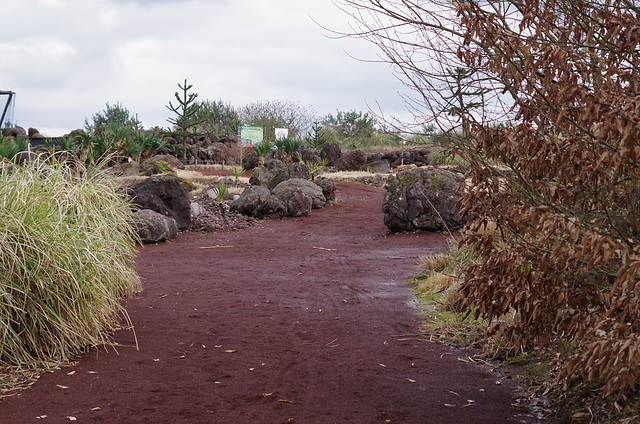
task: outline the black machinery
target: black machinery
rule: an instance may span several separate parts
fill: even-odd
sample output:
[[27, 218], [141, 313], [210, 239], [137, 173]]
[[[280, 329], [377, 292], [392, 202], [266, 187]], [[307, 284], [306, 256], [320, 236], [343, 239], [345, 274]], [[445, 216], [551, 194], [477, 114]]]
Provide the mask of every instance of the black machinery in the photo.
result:
[[15, 92], [9, 91], [1, 91], [0, 89], [0, 96], [8, 96], [6, 102], [5, 106], [1, 109], [0, 122], [0, 129], [4, 123], [5, 118], [9, 109], [13, 104], [13, 101], [15, 97]]

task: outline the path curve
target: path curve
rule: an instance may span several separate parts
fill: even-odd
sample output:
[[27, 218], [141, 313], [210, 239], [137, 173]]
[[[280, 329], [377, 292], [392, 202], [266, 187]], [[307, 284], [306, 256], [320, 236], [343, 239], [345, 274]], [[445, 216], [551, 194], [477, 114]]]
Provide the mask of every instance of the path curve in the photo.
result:
[[121, 331], [114, 336], [121, 348], [96, 349], [80, 358], [76, 366], [43, 375], [32, 388], [0, 402], [0, 424], [50, 423], [170, 423], [174, 424], [315, 423], [438, 423], [512, 423], [529, 421], [510, 406], [513, 401], [508, 380], [477, 366], [461, 361], [466, 354], [410, 335], [418, 332], [420, 318], [405, 279], [415, 271], [418, 255], [447, 249], [447, 237], [428, 233], [387, 235], [380, 208], [384, 190], [355, 184], [340, 183], [337, 205], [314, 211], [308, 217], [265, 222], [245, 230], [210, 234], [182, 234], [172, 242], [142, 247], [136, 264], [143, 281], [143, 293], [128, 303], [127, 310], [135, 326], [140, 349], [135, 350], [133, 332]]

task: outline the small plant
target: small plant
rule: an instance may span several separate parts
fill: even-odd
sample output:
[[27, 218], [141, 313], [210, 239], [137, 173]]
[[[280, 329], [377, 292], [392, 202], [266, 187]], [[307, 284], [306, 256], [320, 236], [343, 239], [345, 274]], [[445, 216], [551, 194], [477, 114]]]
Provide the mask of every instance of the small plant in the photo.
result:
[[311, 128], [312, 134], [306, 137], [305, 141], [308, 145], [308, 146], [312, 148], [319, 149], [328, 141], [326, 136], [322, 131], [322, 124], [318, 121], [314, 121], [314, 122]]
[[225, 194], [227, 193], [227, 185], [222, 182], [218, 182], [216, 185], [211, 188], [213, 192], [214, 196], [214, 199], [221, 203], [224, 201]]
[[186, 159], [187, 151], [187, 140], [194, 137], [197, 132], [199, 124], [205, 121], [205, 117], [199, 116], [201, 104], [197, 102], [198, 93], [189, 93], [193, 86], [187, 83], [186, 78], [183, 85], [177, 84], [182, 93], [175, 92], [174, 96], [178, 103], [174, 106], [170, 101], [167, 108], [177, 116], [167, 119], [167, 121], [175, 126], [175, 132], [182, 141], [183, 159]]
[[254, 149], [258, 155], [263, 157], [267, 155], [273, 150], [274, 146], [274, 144], [266, 140], [254, 146], [253, 145]]
[[76, 144], [73, 139], [72, 137], [61, 137], [57, 139], [57, 143], [60, 148], [61, 151], [70, 152], [74, 152], [76, 148]]
[[302, 145], [300, 141], [296, 139], [290, 138], [286, 138], [284, 139], [283, 140], [283, 150], [287, 153], [291, 155], [292, 155], [301, 148]]
[[241, 167], [236, 167], [232, 168], [232, 174], [234, 177], [235, 184], [237, 185], [240, 177], [244, 171], [245, 170]]
[[283, 138], [279, 138], [274, 141], [273, 145], [277, 151], [285, 151], [285, 140], [287, 140]]
[[290, 155], [293, 155], [301, 148], [302, 144], [299, 140], [291, 138], [279, 138], [274, 143], [275, 148], [279, 151], [284, 152]]
[[312, 181], [323, 173], [326, 166], [326, 159], [321, 162], [318, 162], [308, 163], [307, 166], [309, 170], [309, 174], [310, 178]]

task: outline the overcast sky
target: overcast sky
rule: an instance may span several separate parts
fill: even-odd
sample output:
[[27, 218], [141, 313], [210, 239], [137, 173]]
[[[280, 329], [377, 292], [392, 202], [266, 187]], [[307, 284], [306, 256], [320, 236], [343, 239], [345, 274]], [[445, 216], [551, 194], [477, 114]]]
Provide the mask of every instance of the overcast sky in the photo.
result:
[[[381, 109], [384, 113], [400, 117], [407, 114], [404, 102], [398, 93], [405, 89], [387, 65], [360, 61], [351, 58], [376, 59], [377, 49], [365, 41], [352, 39], [332, 39], [317, 23], [338, 30], [348, 30], [350, 17], [328, 0], [23, 0], [4, 2], [0, 30], [0, 89], [17, 92], [13, 121], [26, 128], [35, 127], [47, 136], [59, 136], [73, 129], [83, 127], [85, 119], [105, 109], [105, 103], [120, 103], [141, 120], [145, 128], [171, 126], [166, 120], [172, 113], [165, 107], [185, 77], [202, 99], [221, 100], [236, 107], [260, 100], [279, 100], [290, 101], [315, 110], [319, 118], [337, 111]], [[4, 97], [0, 97], [0, 106], [4, 106]]]

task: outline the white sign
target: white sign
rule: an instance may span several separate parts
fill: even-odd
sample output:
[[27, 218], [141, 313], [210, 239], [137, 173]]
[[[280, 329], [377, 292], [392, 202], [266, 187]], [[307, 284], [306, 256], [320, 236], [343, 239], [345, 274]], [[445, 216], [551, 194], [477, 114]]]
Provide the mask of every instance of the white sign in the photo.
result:
[[275, 128], [275, 138], [276, 140], [289, 138], [288, 137], [288, 132], [289, 132], [288, 128]]

